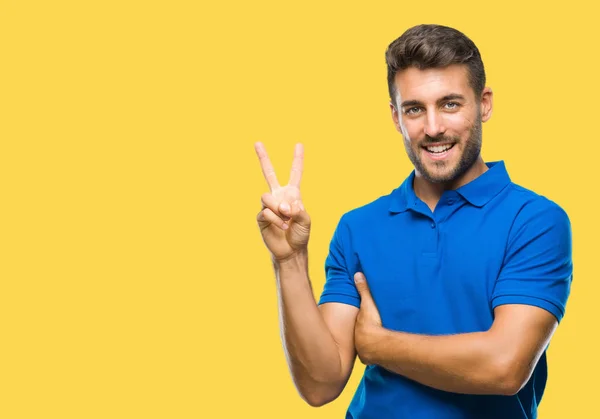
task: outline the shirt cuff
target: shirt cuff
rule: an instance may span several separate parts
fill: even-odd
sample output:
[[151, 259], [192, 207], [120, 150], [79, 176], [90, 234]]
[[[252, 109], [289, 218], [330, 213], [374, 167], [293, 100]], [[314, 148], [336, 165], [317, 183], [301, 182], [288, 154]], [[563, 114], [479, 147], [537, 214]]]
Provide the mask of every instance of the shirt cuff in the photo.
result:
[[511, 304], [519, 304], [535, 306], [546, 310], [555, 316], [559, 323], [564, 315], [564, 308], [550, 301], [537, 297], [518, 295], [502, 295], [493, 298], [492, 303], [492, 307], [493, 309], [500, 305]]
[[337, 294], [323, 294], [320, 299], [318, 304], [320, 305], [326, 303], [330, 303], [332, 302], [346, 304], [354, 306], [360, 309], [360, 299], [353, 295], [340, 294], [336, 293]]

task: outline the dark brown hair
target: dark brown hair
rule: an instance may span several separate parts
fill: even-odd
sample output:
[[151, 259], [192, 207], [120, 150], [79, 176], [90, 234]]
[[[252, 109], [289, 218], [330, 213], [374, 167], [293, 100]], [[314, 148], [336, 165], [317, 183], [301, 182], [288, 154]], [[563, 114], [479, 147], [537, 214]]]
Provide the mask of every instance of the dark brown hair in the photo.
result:
[[395, 104], [396, 91], [394, 81], [396, 73], [407, 68], [412, 67], [422, 70], [432, 68], [442, 68], [454, 64], [464, 64], [468, 67], [469, 77], [469, 82], [474, 91], [477, 98], [479, 98], [485, 86], [486, 77], [482, 60], [478, 48], [469, 38], [459, 31], [449, 27], [438, 25], [427, 25], [423, 24], [410, 28], [398, 38], [391, 43], [385, 53], [387, 66], [388, 87], [391, 101]]

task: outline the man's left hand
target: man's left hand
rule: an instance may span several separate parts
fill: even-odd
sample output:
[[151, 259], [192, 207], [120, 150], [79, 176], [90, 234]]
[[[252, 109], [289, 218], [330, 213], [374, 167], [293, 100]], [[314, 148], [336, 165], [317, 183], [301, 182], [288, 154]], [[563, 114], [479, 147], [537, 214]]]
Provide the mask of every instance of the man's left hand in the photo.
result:
[[366, 279], [363, 273], [357, 272], [354, 276], [356, 286], [361, 298], [361, 303], [355, 326], [355, 345], [358, 356], [363, 364], [368, 365], [373, 363], [373, 356], [376, 350], [377, 342], [384, 331], [379, 312], [370, 292]]

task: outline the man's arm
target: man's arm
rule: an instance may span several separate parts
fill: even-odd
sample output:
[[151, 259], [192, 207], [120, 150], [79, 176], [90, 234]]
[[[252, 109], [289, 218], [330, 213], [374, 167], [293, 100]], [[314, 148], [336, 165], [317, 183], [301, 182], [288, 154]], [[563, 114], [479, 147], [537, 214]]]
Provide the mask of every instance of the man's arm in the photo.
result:
[[290, 371], [295, 385], [303, 399], [312, 406], [320, 406], [330, 402], [340, 395], [350, 376], [356, 356], [354, 345], [354, 328], [358, 309], [351, 305], [336, 303], [327, 303], [318, 307], [315, 301], [308, 276], [307, 254], [302, 254], [288, 260], [274, 264], [276, 275], [279, 300], [280, 324], [282, 338]]
[[503, 305], [495, 308], [495, 320], [491, 328], [486, 332], [433, 336], [404, 333], [384, 329], [381, 325], [378, 312], [365, 281], [357, 282], [362, 301], [356, 327], [356, 347], [361, 361], [366, 364], [375, 364], [425, 385], [450, 392], [473, 394], [490, 394], [511, 395], [517, 393], [528, 380], [557, 326], [557, 319], [550, 313], [537, 307], [522, 305]]
[[[308, 274], [308, 245], [311, 221], [301, 201], [300, 186], [303, 167], [304, 152], [301, 144], [296, 144], [289, 183], [281, 187], [263, 144], [256, 143], [255, 148], [263, 174], [271, 191], [261, 196], [262, 209], [257, 215], [257, 220], [263, 240], [271, 255], [276, 275], [282, 340], [293, 380], [301, 396], [311, 405], [318, 406], [335, 399], [342, 391], [350, 375], [356, 355], [354, 348], [354, 327], [358, 310], [356, 306], [335, 303], [325, 304], [318, 308], [313, 295]], [[343, 275], [344, 267], [334, 264], [337, 273]], [[336, 245], [333, 251], [338, 252]]]

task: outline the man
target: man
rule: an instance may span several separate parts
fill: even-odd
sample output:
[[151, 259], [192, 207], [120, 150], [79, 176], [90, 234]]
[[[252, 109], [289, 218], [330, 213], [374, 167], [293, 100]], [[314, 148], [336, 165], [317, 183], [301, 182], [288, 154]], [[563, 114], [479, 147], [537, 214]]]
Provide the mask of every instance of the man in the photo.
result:
[[346, 418], [535, 418], [547, 377], [545, 350], [564, 312], [572, 278], [571, 233], [568, 217], [557, 204], [511, 182], [503, 162], [485, 163], [481, 158], [482, 124], [492, 116], [493, 93], [485, 84], [485, 74], [479, 51], [472, 41], [455, 29], [436, 25], [420, 25], [405, 32], [386, 51], [391, 114], [396, 128], [402, 135], [407, 153], [415, 169], [399, 188], [371, 203], [343, 215], [335, 231], [325, 266], [327, 279], [318, 306], [313, 297], [307, 267], [310, 218], [302, 204], [299, 190], [304, 150], [297, 144], [289, 185], [280, 187], [262, 143], [255, 146], [271, 191], [262, 196], [263, 208], [256, 218], [265, 243], [271, 254], [277, 279], [283, 341], [292, 377], [300, 394], [310, 405], [319, 406], [332, 401], [341, 393], [351, 373], [356, 355], [367, 366]]

